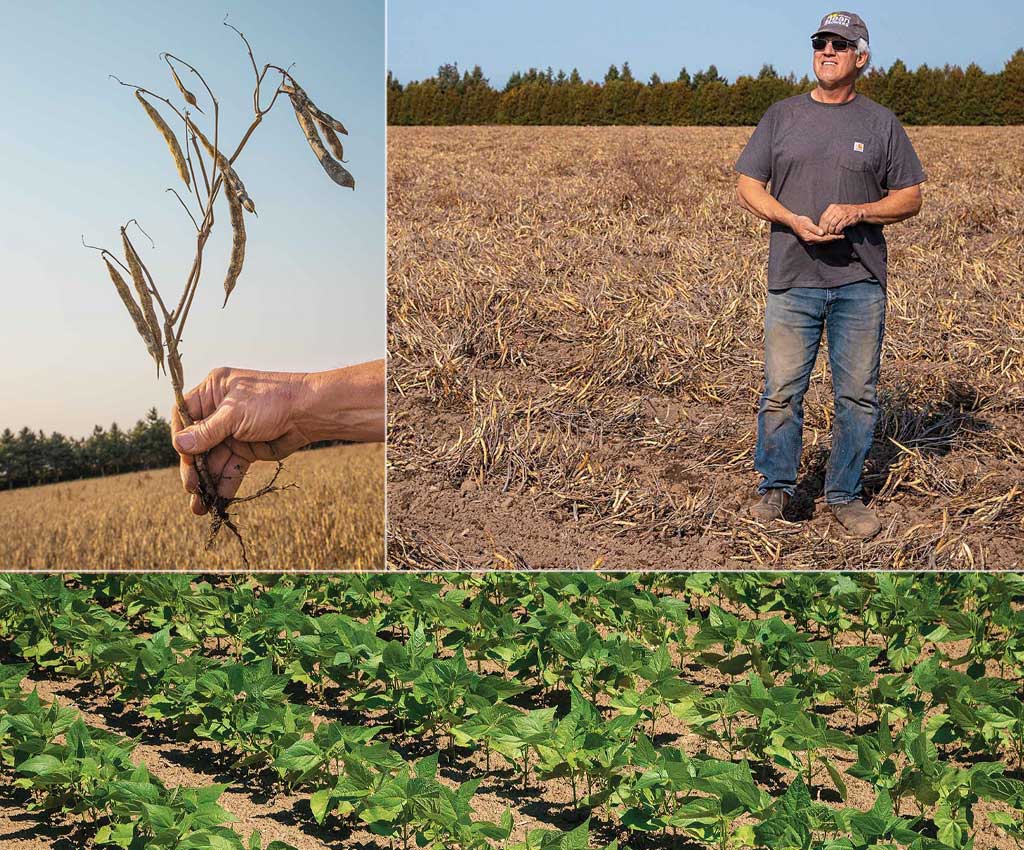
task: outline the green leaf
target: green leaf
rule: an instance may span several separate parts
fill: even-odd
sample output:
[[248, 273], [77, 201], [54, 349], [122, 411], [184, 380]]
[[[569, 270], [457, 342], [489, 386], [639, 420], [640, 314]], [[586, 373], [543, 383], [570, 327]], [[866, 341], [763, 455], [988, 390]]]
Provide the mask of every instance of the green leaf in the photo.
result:
[[62, 762], [52, 755], [38, 755], [28, 759], [15, 767], [18, 772], [41, 775], [49, 774], [53, 774], [59, 771], [62, 766]]
[[313, 793], [310, 797], [309, 804], [313, 815], [318, 824], [322, 824], [326, 816], [332, 793], [332, 789], [323, 789]]
[[588, 850], [589, 846], [589, 827], [590, 821], [589, 817], [586, 821], [567, 833], [563, 833], [558, 843], [558, 850]]
[[304, 739], [296, 742], [282, 752], [274, 762], [274, 766], [277, 771], [304, 774], [319, 767], [323, 762], [324, 755], [319, 746], [313, 741]]
[[420, 779], [433, 779], [437, 776], [439, 757], [439, 753], [435, 753], [430, 756], [421, 759], [416, 763], [414, 768], [416, 777]]
[[832, 761], [825, 757], [819, 757], [819, 759], [825, 766], [840, 796], [841, 800], [845, 803], [848, 797], [848, 792], [847, 787], [842, 777], [837, 768], [833, 765]]

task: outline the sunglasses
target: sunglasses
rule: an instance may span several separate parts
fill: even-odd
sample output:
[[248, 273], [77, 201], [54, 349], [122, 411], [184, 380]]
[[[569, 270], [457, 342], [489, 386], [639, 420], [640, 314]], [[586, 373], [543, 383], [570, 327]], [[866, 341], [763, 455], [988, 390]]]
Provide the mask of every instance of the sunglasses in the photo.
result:
[[815, 51], [820, 51], [825, 49], [827, 43], [830, 41], [835, 52], [844, 52], [849, 49], [856, 49], [856, 43], [847, 39], [839, 38], [835, 38], [811, 37], [812, 46]]

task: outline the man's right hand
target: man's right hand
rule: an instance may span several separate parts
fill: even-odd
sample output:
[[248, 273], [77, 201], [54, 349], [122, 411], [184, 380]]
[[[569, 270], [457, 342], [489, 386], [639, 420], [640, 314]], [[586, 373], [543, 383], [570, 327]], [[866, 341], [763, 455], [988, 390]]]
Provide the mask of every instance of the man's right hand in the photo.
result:
[[803, 242], [811, 244], [823, 243], [845, 238], [843, 234], [829, 234], [809, 217], [801, 215], [794, 215], [789, 224], [796, 236]]
[[180, 457], [180, 473], [184, 489], [192, 495], [190, 509], [197, 515], [205, 514], [207, 509], [199, 496], [199, 480], [193, 456], [206, 452], [208, 468], [217, 484], [218, 495], [225, 498], [234, 497], [250, 465], [257, 460], [280, 460], [313, 441], [299, 422], [307, 393], [304, 373], [265, 372], [224, 367], [210, 372], [204, 381], [185, 395], [186, 406], [194, 424], [186, 428], [176, 407], [172, 408], [172, 434], [175, 447]]

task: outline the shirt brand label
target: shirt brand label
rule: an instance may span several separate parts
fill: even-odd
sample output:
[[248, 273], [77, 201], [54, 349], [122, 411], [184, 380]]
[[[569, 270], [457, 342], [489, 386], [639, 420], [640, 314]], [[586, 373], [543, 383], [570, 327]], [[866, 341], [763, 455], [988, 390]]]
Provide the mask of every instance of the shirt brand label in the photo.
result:
[[853, 149], [858, 152], [864, 152], [864, 143], [860, 142], [854, 142]]

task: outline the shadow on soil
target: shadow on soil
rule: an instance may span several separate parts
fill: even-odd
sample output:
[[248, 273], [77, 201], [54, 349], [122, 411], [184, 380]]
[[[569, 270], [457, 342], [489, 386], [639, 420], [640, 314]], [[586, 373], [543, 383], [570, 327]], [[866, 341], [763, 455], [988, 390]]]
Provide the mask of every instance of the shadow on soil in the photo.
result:
[[8, 847], [8, 842], [46, 839], [53, 850], [84, 850], [92, 845], [93, 830], [80, 823], [78, 824], [51, 826], [55, 817], [50, 813], [35, 814], [24, 811], [25, 806], [31, 802], [32, 798], [28, 791], [0, 785], [0, 809], [9, 808], [19, 809], [16, 813], [7, 815], [7, 820], [23, 828], [0, 832], [0, 847]]
[[344, 822], [329, 817], [322, 826], [316, 824], [311, 818], [309, 812], [303, 810], [305, 802], [296, 802], [292, 807], [269, 813], [269, 818], [283, 825], [298, 829], [304, 834], [319, 841], [327, 847], [348, 850], [394, 850], [384, 839], [376, 839], [360, 829], [354, 829]]
[[[955, 441], [969, 441], [971, 435], [983, 433], [993, 428], [991, 423], [975, 415], [985, 402], [975, 387], [961, 382], [946, 387], [941, 399], [921, 403], [909, 401], [907, 388], [898, 386], [880, 395], [880, 409], [872, 447], [867, 459], [863, 482], [863, 499], [867, 504], [884, 485], [891, 468], [902, 453], [898, 443], [927, 457], [944, 457], [953, 450]], [[787, 520], [804, 521], [812, 518], [816, 500], [823, 495], [830, 448], [825, 446], [817, 446], [805, 452], [802, 461], [802, 474], [786, 513]]]

